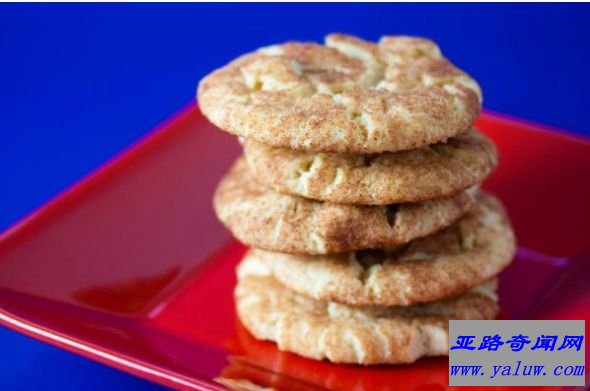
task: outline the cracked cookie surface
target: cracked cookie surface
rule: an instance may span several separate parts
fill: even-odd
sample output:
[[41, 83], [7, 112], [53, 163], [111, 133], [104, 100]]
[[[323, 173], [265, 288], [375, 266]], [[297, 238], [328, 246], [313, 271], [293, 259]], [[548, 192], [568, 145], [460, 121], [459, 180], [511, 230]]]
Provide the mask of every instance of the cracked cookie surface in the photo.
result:
[[446, 143], [439, 143], [413, 150], [373, 155], [365, 155], [313, 153], [273, 147], [249, 140], [244, 140], [244, 153], [250, 169], [257, 180], [278, 191], [313, 199], [338, 203], [370, 205], [380, 205], [405, 202], [413, 202], [449, 196], [481, 182], [496, 167], [498, 159], [496, 148], [491, 140], [477, 130], [471, 130], [466, 133], [449, 139]]
[[481, 109], [481, 91], [476, 81], [450, 63], [442, 54], [435, 43], [427, 39], [403, 36], [385, 36], [377, 44], [342, 34], [331, 34], [326, 37], [325, 45], [293, 42], [267, 47], [242, 56], [208, 75], [200, 82], [197, 94], [200, 107], [205, 116], [214, 124], [227, 132], [278, 147], [319, 152], [362, 153], [375, 153], [413, 149], [445, 140], [468, 130]]
[[256, 338], [276, 342], [280, 350], [293, 352], [303, 356], [319, 360], [325, 359], [333, 362], [369, 365], [410, 363], [422, 357], [448, 355], [448, 319], [493, 319], [498, 311], [496, 291], [497, 280], [493, 279], [476, 286], [459, 296], [427, 304], [404, 307], [352, 307], [336, 303], [319, 301], [299, 294], [287, 288], [276, 280], [266, 265], [255, 259], [246, 259], [238, 266], [238, 284], [235, 291], [235, 298], [238, 315], [242, 323]]
[[515, 251], [515, 238], [507, 217], [499, 201], [493, 197], [480, 192], [475, 205], [456, 223], [432, 235], [412, 241], [406, 245], [380, 250], [368, 250], [332, 255], [317, 256], [276, 253], [252, 249], [245, 258], [254, 259], [266, 265], [280, 282], [299, 293], [319, 300], [332, 301], [350, 305], [407, 305], [433, 301], [461, 293], [473, 286], [496, 275], [512, 261]]
[[253, 178], [244, 161], [241, 157], [236, 162], [220, 183], [214, 195], [214, 206], [217, 216], [240, 241], [250, 246], [271, 251], [302, 254], [325, 254], [373, 248], [378, 248], [406, 243], [413, 239], [431, 234], [451, 224], [462, 216], [473, 204], [477, 190], [474, 188], [450, 197], [415, 203], [397, 204], [382, 206], [361, 206], [338, 204], [309, 200], [301, 197], [282, 194], [260, 184]]

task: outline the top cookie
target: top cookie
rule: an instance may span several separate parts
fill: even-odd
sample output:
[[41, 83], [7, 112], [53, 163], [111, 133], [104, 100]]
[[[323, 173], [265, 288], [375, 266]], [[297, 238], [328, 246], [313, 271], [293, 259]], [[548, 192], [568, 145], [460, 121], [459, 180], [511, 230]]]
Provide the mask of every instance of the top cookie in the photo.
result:
[[249, 138], [274, 146], [317, 152], [368, 153], [392, 152], [417, 148], [444, 140], [468, 130], [481, 109], [481, 92], [477, 83], [443, 57], [437, 45], [428, 39], [400, 36], [385, 36], [376, 44], [343, 34], [333, 34], [326, 37], [325, 45], [293, 42], [267, 47], [241, 57], [205, 77], [199, 84], [198, 98], [201, 109], [211, 122], [230, 133]]

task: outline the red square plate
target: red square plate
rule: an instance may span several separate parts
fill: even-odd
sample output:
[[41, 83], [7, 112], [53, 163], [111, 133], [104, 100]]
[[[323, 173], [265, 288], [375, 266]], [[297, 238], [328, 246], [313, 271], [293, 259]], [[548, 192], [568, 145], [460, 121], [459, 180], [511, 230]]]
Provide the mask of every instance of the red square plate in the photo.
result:
[[[317, 362], [278, 351], [273, 344], [254, 340], [237, 324], [231, 295], [235, 281], [233, 268], [245, 249], [234, 242], [213, 215], [210, 198], [217, 182], [240, 150], [235, 139], [217, 130], [203, 119], [196, 106], [191, 105], [141, 142], [2, 234], [0, 238], [0, 322], [17, 331], [173, 388], [206, 390], [223, 389], [214, 378], [236, 379], [283, 390], [338, 389], [377, 390], [434, 386], [442, 390], [448, 383], [446, 358], [426, 359], [409, 366], [366, 368]], [[504, 318], [590, 319], [590, 142], [489, 113], [479, 119], [479, 126], [496, 140], [501, 153], [501, 165], [485, 186], [501, 196], [510, 211], [521, 247], [516, 261], [501, 277], [501, 299]]]

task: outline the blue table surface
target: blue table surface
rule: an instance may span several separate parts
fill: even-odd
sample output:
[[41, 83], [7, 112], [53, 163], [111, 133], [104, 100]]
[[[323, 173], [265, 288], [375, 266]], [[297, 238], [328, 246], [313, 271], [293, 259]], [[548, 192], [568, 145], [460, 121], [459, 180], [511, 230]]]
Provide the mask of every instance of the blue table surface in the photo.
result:
[[[18, 5], [2, 4], [0, 9], [0, 172], [2, 201], [0, 205], [0, 230], [4, 229], [124, 148], [193, 98], [196, 84], [203, 75], [240, 54], [263, 45], [290, 40], [321, 40], [325, 33], [335, 31], [352, 33], [373, 40], [384, 34], [427, 35], [438, 42], [447, 56], [478, 79], [483, 88], [487, 108], [557, 126], [573, 132], [590, 135], [588, 123], [590, 79], [590, 7], [586, 5], [274, 5], [199, 5], [195, 4], [105, 5], [90, 4]], [[156, 385], [0, 328], [0, 388], [10, 390], [56, 389], [63, 390], [142, 389], [162, 389]]]

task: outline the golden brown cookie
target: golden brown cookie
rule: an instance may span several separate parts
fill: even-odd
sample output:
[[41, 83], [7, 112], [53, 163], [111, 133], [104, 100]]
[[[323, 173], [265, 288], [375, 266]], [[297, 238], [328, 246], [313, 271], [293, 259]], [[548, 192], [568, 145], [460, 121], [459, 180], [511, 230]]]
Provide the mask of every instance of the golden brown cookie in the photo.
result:
[[480, 194], [476, 203], [457, 223], [437, 233], [395, 248], [380, 250], [369, 250], [326, 256], [293, 255], [252, 249], [246, 259], [254, 259], [266, 265], [280, 282], [299, 293], [321, 300], [338, 302], [350, 305], [407, 305], [433, 301], [458, 294], [496, 275], [511, 262], [515, 251], [515, 238], [507, 217], [499, 201], [491, 196]]
[[246, 259], [238, 266], [238, 284], [235, 291], [235, 297], [238, 315], [242, 323], [256, 338], [276, 342], [280, 350], [293, 352], [306, 357], [340, 363], [371, 364], [396, 364], [413, 362], [421, 357], [446, 355], [448, 351], [448, 319], [493, 319], [498, 312], [495, 279], [474, 287], [460, 296], [422, 305], [403, 307], [352, 307], [336, 303], [319, 301], [296, 293], [278, 282], [264, 264], [254, 259]]
[[402, 36], [385, 36], [376, 44], [347, 35], [333, 34], [326, 37], [325, 45], [293, 42], [267, 47], [245, 55], [206, 76], [199, 84], [198, 97], [201, 110], [210, 121], [225, 131], [273, 146], [319, 152], [375, 153], [413, 149], [445, 140], [468, 130], [481, 109], [481, 90], [475, 81], [444, 58], [436, 44], [428, 39]]
[[258, 183], [249, 172], [244, 160], [240, 158], [221, 181], [214, 196], [214, 206], [217, 216], [240, 241], [250, 246], [272, 251], [303, 254], [326, 254], [372, 248], [378, 248], [406, 243], [415, 238], [426, 236], [451, 224], [463, 215], [473, 203], [476, 189], [471, 189], [451, 197], [422, 202], [383, 206], [361, 206], [327, 203], [279, 193]]
[[256, 179], [278, 191], [324, 201], [352, 204], [377, 205], [420, 201], [452, 195], [483, 180], [497, 165], [497, 153], [493, 142], [477, 130], [473, 130], [461, 135], [450, 139], [445, 143], [439, 143], [414, 150], [373, 155], [336, 154], [300, 152], [282, 148], [277, 148], [248, 140], [244, 141], [244, 151], [249, 166]]

